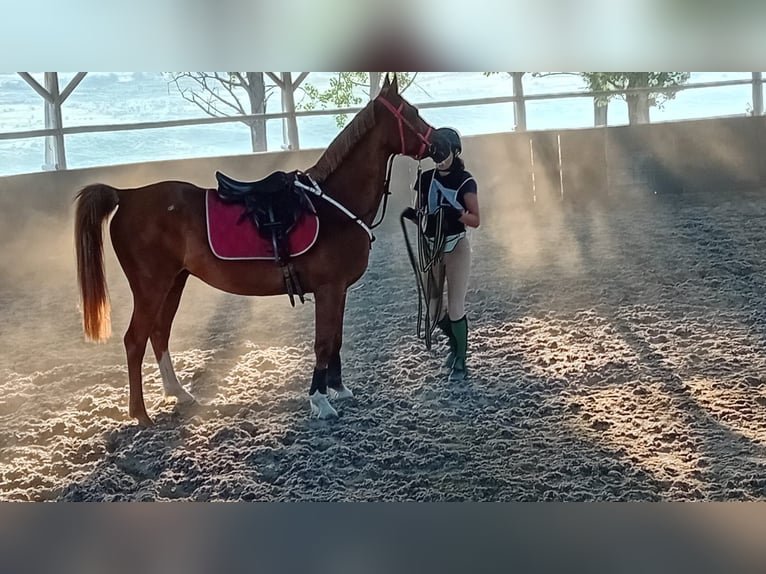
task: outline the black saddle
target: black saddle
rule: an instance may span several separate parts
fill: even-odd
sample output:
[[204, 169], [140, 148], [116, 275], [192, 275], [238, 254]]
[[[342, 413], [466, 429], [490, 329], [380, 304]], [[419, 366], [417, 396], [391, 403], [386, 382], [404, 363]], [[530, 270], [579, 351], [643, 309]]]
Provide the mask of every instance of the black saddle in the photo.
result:
[[218, 185], [217, 193], [223, 202], [240, 204], [246, 207], [239, 221], [250, 218], [263, 236], [270, 239], [272, 230], [276, 230], [285, 236], [304, 213], [314, 211], [313, 205], [303, 190], [294, 185], [296, 172], [289, 173], [277, 171], [263, 179], [252, 182], [241, 182], [216, 171]]
[[294, 185], [298, 172], [289, 172], [277, 171], [262, 179], [252, 182], [241, 182], [216, 171], [218, 186], [217, 192], [222, 201], [229, 203], [242, 204], [245, 208], [238, 222], [249, 219], [256, 227], [260, 235], [272, 242], [275, 260], [282, 267], [290, 302], [294, 305], [293, 293], [296, 291], [303, 303], [303, 292], [290, 259], [288, 237], [290, 232], [301, 217], [306, 213], [315, 213], [314, 206], [304, 190]]
[[268, 195], [280, 192], [291, 186], [294, 180], [294, 173], [290, 174], [282, 171], [277, 171], [260, 180], [252, 182], [244, 182], [236, 180], [220, 172], [216, 172], [216, 177], [218, 184], [219, 195], [224, 194], [231, 197], [237, 197], [251, 194], [260, 195]]

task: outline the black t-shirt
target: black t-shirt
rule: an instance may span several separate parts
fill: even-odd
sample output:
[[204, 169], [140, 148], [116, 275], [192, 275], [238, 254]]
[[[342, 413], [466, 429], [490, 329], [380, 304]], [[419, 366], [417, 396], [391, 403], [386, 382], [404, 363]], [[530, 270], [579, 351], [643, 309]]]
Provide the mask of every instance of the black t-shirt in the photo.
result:
[[[421, 173], [419, 180], [415, 182], [414, 189], [420, 193], [421, 205], [428, 205], [428, 214], [435, 214], [439, 208], [444, 208], [444, 234], [449, 235], [454, 235], [465, 231], [465, 225], [459, 221], [461, 214], [461, 209], [466, 209], [465, 198], [466, 193], [477, 193], [478, 189], [476, 181], [468, 171], [459, 169], [443, 174], [433, 169]], [[435, 218], [430, 217], [426, 231], [426, 235], [433, 236], [435, 229]]]

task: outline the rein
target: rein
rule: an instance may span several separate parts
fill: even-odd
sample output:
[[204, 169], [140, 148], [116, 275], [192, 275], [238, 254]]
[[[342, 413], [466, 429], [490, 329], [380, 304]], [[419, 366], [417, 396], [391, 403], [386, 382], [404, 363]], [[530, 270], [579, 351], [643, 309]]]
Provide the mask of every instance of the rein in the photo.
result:
[[299, 187], [326, 201], [341, 211], [353, 221], [362, 227], [367, 234], [371, 243], [374, 242], [375, 238], [370, 227], [339, 202], [325, 193], [318, 184], [309, 174], [303, 173], [303, 175], [310, 181], [311, 185], [307, 185], [300, 181], [297, 174], [294, 184]]
[[[387, 162], [385, 181], [384, 179], [383, 206], [381, 215], [379, 220], [371, 225], [369, 229], [374, 229], [380, 225], [384, 221], [387, 208], [388, 199], [393, 194], [390, 190], [390, 182], [393, 165], [393, 162], [396, 156], [390, 155]], [[372, 209], [362, 216], [365, 217], [374, 211]], [[373, 208], [376, 213], [379, 209], [379, 205]]]
[[[426, 348], [431, 350], [432, 336], [436, 326], [436, 322], [432, 322], [430, 304], [431, 300], [438, 300], [434, 315], [439, 318], [443, 301], [444, 273], [442, 269], [438, 278], [434, 277], [432, 271], [435, 265], [444, 255], [445, 235], [443, 227], [444, 209], [439, 209], [435, 215], [436, 219], [435, 233], [432, 245], [429, 247], [425, 231], [428, 219], [427, 206], [421, 205], [421, 192], [417, 194], [415, 216], [414, 221], [406, 216], [408, 210], [404, 211], [400, 217], [400, 221], [406, 245], [409, 260], [415, 276], [418, 294], [417, 337], [425, 340]], [[415, 254], [407, 230], [406, 224], [408, 220], [413, 221], [417, 229], [417, 257]], [[422, 169], [419, 163], [417, 182], [421, 180]]]
[[390, 181], [393, 165], [394, 155], [390, 155], [387, 162], [386, 175], [384, 182], [383, 205], [383, 209], [379, 220], [368, 226], [362, 219], [368, 215], [379, 210], [380, 204], [376, 205], [373, 209], [367, 212], [360, 217], [356, 216], [342, 204], [325, 193], [314, 179], [309, 174], [301, 173], [310, 181], [311, 185], [307, 185], [300, 181], [298, 174], [296, 174], [295, 185], [330, 203], [363, 228], [369, 238], [371, 243], [375, 241], [375, 237], [371, 230], [381, 225], [385, 217], [389, 196], [392, 194], [390, 190]]

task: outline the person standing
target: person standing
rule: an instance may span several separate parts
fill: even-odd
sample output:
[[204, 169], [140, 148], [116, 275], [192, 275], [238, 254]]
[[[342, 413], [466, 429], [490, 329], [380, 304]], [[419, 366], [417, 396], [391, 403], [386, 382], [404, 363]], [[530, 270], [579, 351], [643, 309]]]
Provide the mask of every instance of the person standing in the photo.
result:
[[[419, 205], [428, 212], [427, 223], [424, 233], [431, 243], [437, 234], [436, 224], [440, 220], [443, 237], [443, 255], [432, 268], [432, 278], [446, 278], [447, 310], [437, 319], [437, 325], [448, 338], [450, 351], [447, 361], [450, 380], [463, 381], [467, 376], [468, 326], [465, 304], [471, 264], [471, 248], [466, 228], [479, 228], [480, 218], [477, 183], [461, 158], [462, 146], [460, 135], [454, 128], [438, 128], [432, 137], [433, 145], [431, 156], [435, 163], [435, 168], [422, 173], [413, 186], [419, 197]], [[429, 302], [429, 311], [433, 313], [443, 308], [441, 289], [437, 289], [437, 299]], [[442, 217], [437, 217], [439, 210], [443, 210]]]

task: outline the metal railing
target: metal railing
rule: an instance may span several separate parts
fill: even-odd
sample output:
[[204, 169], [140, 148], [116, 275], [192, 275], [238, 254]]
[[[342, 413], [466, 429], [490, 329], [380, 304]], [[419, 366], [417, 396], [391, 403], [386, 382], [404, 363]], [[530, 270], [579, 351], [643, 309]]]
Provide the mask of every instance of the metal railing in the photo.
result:
[[[637, 93], [670, 93], [689, 90], [751, 85], [753, 94], [753, 115], [763, 115], [763, 86], [764, 80], [761, 72], [752, 72], [752, 79], [748, 79], [690, 83], [666, 88], [657, 87], [628, 89], [605, 91], [575, 91], [551, 93], [515, 95], [430, 102], [421, 102], [416, 104], [419, 109], [447, 108], [512, 103], [520, 106], [523, 112], [526, 102], [561, 99], [580, 98], [596, 98]], [[64, 127], [0, 133], [0, 141], [45, 137], [54, 137], [60, 142], [64, 136], [78, 134], [127, 131], [244, 122], [258, 119], [263, 120], [285, 119], [292, 120], [299, 117], [328, 116], [358, 113], [363, 107], [294, 111], [221, 117], [195, 118], [145, 122]]]

